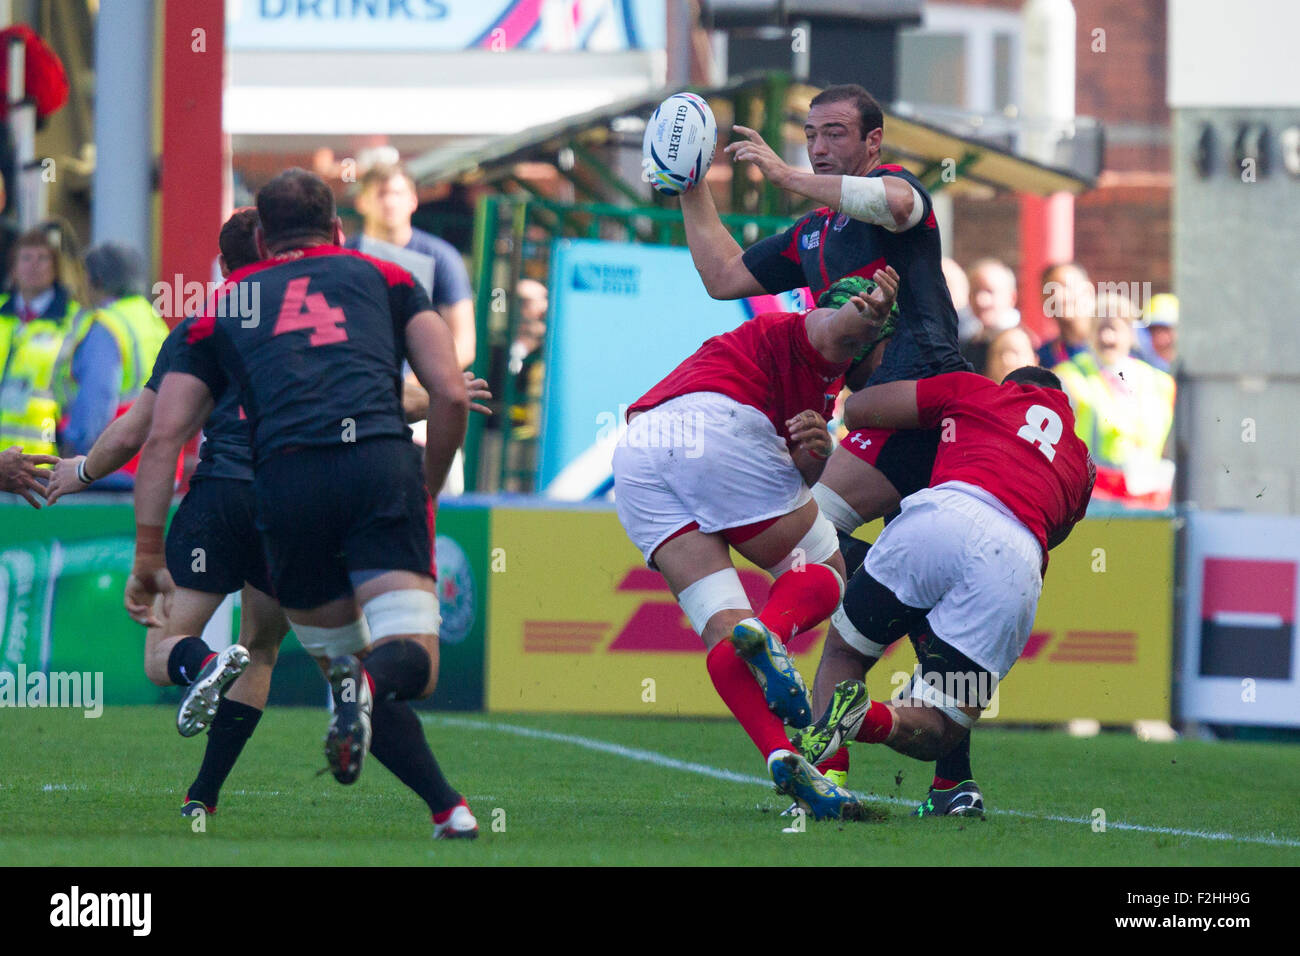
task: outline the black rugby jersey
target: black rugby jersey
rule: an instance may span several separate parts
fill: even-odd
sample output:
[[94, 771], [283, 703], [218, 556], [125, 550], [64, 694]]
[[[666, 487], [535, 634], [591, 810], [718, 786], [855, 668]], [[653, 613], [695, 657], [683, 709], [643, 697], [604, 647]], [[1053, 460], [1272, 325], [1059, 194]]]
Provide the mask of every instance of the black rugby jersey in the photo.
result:
[[925, 207], [919, 224], [898, 234], [823, 206], [807, 214], [785, 232], [759, 241], [744, 252], [742, 261], [769, 294], [808, 286], [815, 301], [834, 281], [851, 275], [869, 278], [878, 270], [890, 265], [899, 273], [899, 327], [887, 346], [881, 364], [867, 384], [924, 378], [947, 372], [971, 370], [958, 348], [957, 318], [941, 267], [940, 236], [930, 197], [915, 176], [900, 166], [889, 164], [876, 167], [866, 177], [897, 176], [915, 187]]
[[[188, 372], [203, 380], [216, 398], [237, 389], [250, 426], [255, 461], [260, 464], [277, 452], [299, 447], [338, 446], [382, 436], [410, 438], [400, 401], [406, 325], [415, 314], [432, 308], [426, 294], [405, 269], [337, 246], [325, 245], [293, 251], [255, 263], [231, 274], [204, 315], [193, 322], [174, 360], [173, 370]], [[221, 295], [254, 305], [245, 317], [239, 308], [221, 308]]]
[[[199, 462], [191, 479], [192, 482], [205, 477], [225, 478], [252, 482], [253, 478], [253, 463], [249, 430], [236, 389], [227, 389], [216, 399], [213, 409], [203, 427], [203, 442], [199, 450]], [[149, 379], [144, 387], [157, 393], [163, 378], [172, 368], [177, 349], [181, 346], [195, 318], [190, 317], [178, 324], [169, 334], [160, 349]]]

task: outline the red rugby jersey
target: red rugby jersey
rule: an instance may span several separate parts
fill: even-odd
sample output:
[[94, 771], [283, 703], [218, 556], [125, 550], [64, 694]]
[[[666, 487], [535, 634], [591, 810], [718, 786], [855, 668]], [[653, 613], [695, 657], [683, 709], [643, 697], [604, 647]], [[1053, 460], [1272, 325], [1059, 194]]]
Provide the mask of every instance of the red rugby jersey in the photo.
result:
[[671, 399], [693, 392], [719, 393], [757, 409], [766, 415], [779, 435], [788, 439], [785, 422], [808, 408], [829, 419], [849, 363], [830, 363], [814, 348], [807, 335], [804, 312], [761, 314], [731, 331], [708, 339], [702, 346], [639, 399], [627, 411], [645, 411]]
[[1012, 382], [1000, 385], [978, 374], [957, 372], [917, 381], [917, 402], [922, 426], [942, 429], [930, 485], [956, 480], [978, 486], [996, 497], [1036, 536], [1044, 552], [1062, 542], [1087, 510], [1096, 471], [1085, 444], [1076, 436], [1074, 417], [1065, 392]]

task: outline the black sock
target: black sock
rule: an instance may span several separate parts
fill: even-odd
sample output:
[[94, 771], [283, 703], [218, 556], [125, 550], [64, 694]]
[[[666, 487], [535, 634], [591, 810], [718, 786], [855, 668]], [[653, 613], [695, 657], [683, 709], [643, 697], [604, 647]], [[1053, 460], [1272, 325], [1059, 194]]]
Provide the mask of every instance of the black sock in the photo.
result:
[[851, 578], [862, 565], [872, 544], [856, 538], [842, 531], [838, 531], [839, 549], [845, 563], [848, 577]]
[[419, 697], [428, 681], [431, 665], [429, 654], [421, 644], [411, 640], [396, 640], [378, 647], [363, 660], [363, 666], [372, 679], [375, 700], [407, 700]]
[[169, 655], [167, 666], [168, 675], [173, 684], [186, 687], [193, 683], [205, 661], [213, 652], [200, 637], [191, 636], [180, 639], [173, 647]]
[[936, 763], [935, 776], [959, 783], [973, 778], [970, 759], [970, 733], [947, 755], [940, 757]]
[[262, 711], [249, 705], [228, 699], [222, 699], [209, 730], [204, 757], [197, 777], [188, 789], [187, 800], [199, 800], [206, 806], [215, 808], [221, 788], [238, 758], [245, 744], [254, 731], [262, 715]]
[[372, 730], [370, 753], [411, 789], [424, 800], [433, 814], [444, 812], [461, 802], [462, 797], [445, 779], [424, 735], [418, 716], [407, 702], [394, 700], [379, 700], [374, 705], [371, 718]]

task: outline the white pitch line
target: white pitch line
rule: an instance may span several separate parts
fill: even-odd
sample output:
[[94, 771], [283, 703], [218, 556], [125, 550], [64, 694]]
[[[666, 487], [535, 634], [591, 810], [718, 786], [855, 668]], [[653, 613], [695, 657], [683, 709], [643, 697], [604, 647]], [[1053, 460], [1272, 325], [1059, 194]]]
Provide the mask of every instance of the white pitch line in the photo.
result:
[[731, 782], [771, 785], [770, 779], [739, 773], [692, 762], [682, 761], [653, 752], [586, 737], [506, 724], [498, 724], [470, 719], [440, 715], [421, 715], [423, 720], [481, 729], [497, 730], [521, 736], [571, 744], [587, 749], [612, 754], [630, 759], [693, 773]]
[[[421, 715], [421, 720], [483, 730], [492, 730], [524, 737], [566, 743], [586, 749], [611, 754], [632, 760], [721, 780], [770, 787], [770, 778], [750, 775], [674, 758], [657, 752], [581, 736], [516, 725], [441, 715]], [[1244, 836], [1223, 832], [1196, 830], [1107, 821], [1106, 829], [1218, 841], [1300, 848], [1300, 839], [1259, 836]], [[1035, 820], [1092, 826], [1092, 818], [1036, 813], [1015, 810], [989, 809], [988, 814]], [[912, 806], [915, 801], [854, 791], [859, 798], [871, 802]]]

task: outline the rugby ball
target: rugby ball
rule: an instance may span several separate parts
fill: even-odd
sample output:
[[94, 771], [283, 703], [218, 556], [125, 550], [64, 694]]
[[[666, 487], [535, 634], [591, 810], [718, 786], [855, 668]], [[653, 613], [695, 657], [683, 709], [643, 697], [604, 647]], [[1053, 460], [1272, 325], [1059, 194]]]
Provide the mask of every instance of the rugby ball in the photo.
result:
[[688, 190], [703, 179], [711, 164], [717, 141], [716, 121], [706, 101], [695, 93], [683, 92], [669, 97], [655, 110], [647, 124], [643, 144], [643, 176], [656, 191], [669, 195], [678, 195]]

